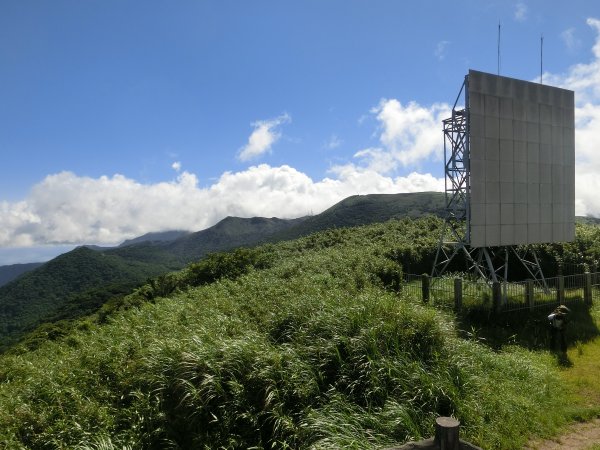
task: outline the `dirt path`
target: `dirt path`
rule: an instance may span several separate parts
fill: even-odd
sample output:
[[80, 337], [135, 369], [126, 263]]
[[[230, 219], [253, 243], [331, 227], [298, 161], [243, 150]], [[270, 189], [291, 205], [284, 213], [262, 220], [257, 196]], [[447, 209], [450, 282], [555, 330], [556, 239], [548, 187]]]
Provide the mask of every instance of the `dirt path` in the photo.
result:
[[595, 446], [593, 444], [600, 445], [600, 419], [596, 419], [590, 422], [576, 424], [569, 428], [560, 436], [553, 440], [537, 441], [531, 442], [524, 450], [586, 450]]

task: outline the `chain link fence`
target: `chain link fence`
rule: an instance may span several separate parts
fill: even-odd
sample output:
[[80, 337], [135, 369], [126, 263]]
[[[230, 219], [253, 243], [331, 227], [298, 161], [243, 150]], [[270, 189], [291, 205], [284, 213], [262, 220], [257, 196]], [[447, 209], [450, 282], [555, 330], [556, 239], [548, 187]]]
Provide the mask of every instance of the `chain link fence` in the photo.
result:
[[444, 308], [488, 309], [503, 312], [522, 310], [561, 304], [569, 304], [577, 302], [591, 302], [592, 296], [600, 293], [600, 272], [588, 273], [577, 274], [547, 278], [540, 280], [530, 280], [518, 282], [505, 282], [493, 283], [480, 279], [475, 280], [464, 274], [452, 274], [438, 278], [432, 278], [426, 275], [405, 274], [402, 291], [405, 295], [425, 301]]

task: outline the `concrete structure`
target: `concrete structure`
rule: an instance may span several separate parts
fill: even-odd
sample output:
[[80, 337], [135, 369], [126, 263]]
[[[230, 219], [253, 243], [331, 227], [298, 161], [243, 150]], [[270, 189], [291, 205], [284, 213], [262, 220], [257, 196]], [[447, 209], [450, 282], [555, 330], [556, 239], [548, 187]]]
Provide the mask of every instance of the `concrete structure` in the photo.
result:
[[[546, 286], [535, 250], [518, 247], [522, 244], [553, 243], [575, 240], [575, 149], [574, 126], [574, 92], [541, 84], [470, 70], [467, 75], [452, 109], [452, 116], [443, 121], [446, 207], [446, 219], [431, 275], [441, 276], [457, 254], [464, 254], [468, 266], [479, 276], [493, 282], [507, 279], [510, 253], [525, 266], [531, 277]], [[458, 105], [464, 93], [464, 107]]]
[[575, 225], [575, 175], [574, 92], [550, 86], [470, 70], [468, 77], [469, 144], [470, 204], [470, 216], [467, 221], [470, 226], [470, 247], [484, 247], [570, 241], [574, 239]]

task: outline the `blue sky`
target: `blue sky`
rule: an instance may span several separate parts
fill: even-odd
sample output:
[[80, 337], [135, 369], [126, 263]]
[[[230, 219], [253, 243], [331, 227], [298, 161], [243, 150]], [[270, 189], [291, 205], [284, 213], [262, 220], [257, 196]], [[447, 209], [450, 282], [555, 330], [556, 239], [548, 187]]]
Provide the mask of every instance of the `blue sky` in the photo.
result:
[[[319, 212], [348, 195], [442, 189], [441, 120], [453, 102], [468, 69], [497, 72], [497, 26], [502, 23], [500, 74], [532, 81], [539, 76], [540, 35], [544, 35], [544, 73], [547, 81], [576, 90], [580, 110], [577, 143], [583, 142], [578, 174], [592, 176], [597, 164], [592, 149], [593, 138], [600, 135], [599, 9], [590, 1], [366, 1], [344, 0], [272, 1], [31, 1], [0, 2], [0, 264], [37, 260], [81, 243], [113, 244], [149, 231], [180, 228], [195, 230], [206, 228], [228, 215], [293, 217]], [[593, 193], [578, 190], [578, 214], [599, 214], [600, 206]]]

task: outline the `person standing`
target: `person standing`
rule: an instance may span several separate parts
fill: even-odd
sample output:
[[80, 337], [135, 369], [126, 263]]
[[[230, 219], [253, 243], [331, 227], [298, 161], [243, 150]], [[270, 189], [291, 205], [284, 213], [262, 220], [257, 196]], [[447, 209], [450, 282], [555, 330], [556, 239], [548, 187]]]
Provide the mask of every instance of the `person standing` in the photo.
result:
[[560, 342], [560, 350], [564, 353], [566, 353], [567, 349], [565, 334], [566, 327], [570, 310], [566, 305], [559, 305], [548, 317], [551, 336], [551, 349], [555, 349], [557, 337]]

